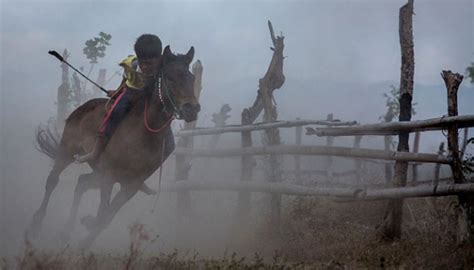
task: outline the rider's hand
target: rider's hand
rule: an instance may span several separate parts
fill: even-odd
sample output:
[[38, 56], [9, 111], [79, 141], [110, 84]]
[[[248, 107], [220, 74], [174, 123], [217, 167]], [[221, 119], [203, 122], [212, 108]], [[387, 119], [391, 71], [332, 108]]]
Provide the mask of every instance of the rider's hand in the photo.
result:
[[107, 96], [110, 97], [116, 96], [114, 95], [116, 94], [118, 90], [108, 90]]

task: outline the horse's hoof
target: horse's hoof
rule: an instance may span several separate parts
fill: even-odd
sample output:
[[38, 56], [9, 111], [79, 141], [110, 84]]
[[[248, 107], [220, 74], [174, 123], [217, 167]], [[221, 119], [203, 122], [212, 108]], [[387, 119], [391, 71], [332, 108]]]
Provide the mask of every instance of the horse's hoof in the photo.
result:
[[89, 215], [82, 218], [81, 219], [81, 223], [88, 231], [92, 231], [96, 224], [96, 217], [94, 217], [90, 215]]

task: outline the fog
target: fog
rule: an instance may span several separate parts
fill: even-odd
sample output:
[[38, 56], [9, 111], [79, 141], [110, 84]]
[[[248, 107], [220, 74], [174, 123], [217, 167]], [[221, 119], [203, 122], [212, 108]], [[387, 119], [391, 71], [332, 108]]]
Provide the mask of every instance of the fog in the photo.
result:
[[[329, 112], [339, 119], [368, 123], [380, 122], [379, 117], [385, 113], [385, 101], [381, 94], [389, 92], [391, 84], [398, 87], [400, 74], [400, 47], [398, 37], [398, 11], [406, 0], [257, 1], [1, 1], [0, 5], [1, 15], [1, 105], [0, 109], [1, 171], [0, 255], [16, 253], [23, 242], [23, 232], [42, 199], [46, 178], [53, 162], [35, 150], [34, 133], [38, 125], [55, 116], [57, 89], [61, 82], [61, 71], [58, 61], [46, 53], [50, 50], [68, 50], [71, 54], [69, 62], [75, 66], [88, 68], [89, 64], [82, 52], [84, 42], [102, 31], [112, 35], [111, 45], [107, 48], [105, 57], [100, 59], [92, 78], [96, 78], [97, 68], [107, 68], [109, 75], [120, 70], [117, 62], [133, 52], [133, 42], [142, 33], [156, 33], [174, 52], [185, 53], [192, 45], [196, 49], [195, 60], [200, 59], [204, 67], [201, 105], [198, 126], [212, 126], [211, 117], [226, 102], [233, 109], [228, 124], [239, 124], [241, 109], [251, 106], [255, 98], [259, 79], [265, 74], [272, 55], [267, 19], [272, 22], [276, 34], [285, 36], [284, 63], [285, 84], [275, 94], [280, 119], [324, 119]], [[474, 3], [469, 0], [436, 1], [431, 0], [416, 0], [414, 17], [415, 71], [414, 102], [417, 102], [415, 120], [446, 115], [446, 91], [440, 75], [441, 70], [448, 69], [461, 73], [474, 61]], [[229, 244], [233, 211], [236, 201], [235, 193], [210, 192], [192, 194], [199, 219], [184, 229], [176, 219], [175, 194], [160, 194], [157, 208], [151, 213], [156, 198], [139, 193], [121, 210], [112, 224], [98, 239], [94, 245], [95, 250], [126, 249], [128, 241], [128, 226], [135, 222], [144, 223], [153, 233], [161, 235], [155, 247], [161, 251], [183, 248], [213, 255], [230, 248], [238, 248]], [[61, 176], [60, 184], [53, 194], [38, 245], [42, 247], [55, 248], [55, 234], [67, 219], [77, 175], [88, 170], [87, 166], [72, 165]], [[239, 159], [194, 162], [190, 179], [239, 180]], [[465, 78], [459, 93], [459, 114], [472, 114], [473, 85]], [[90, 191], [81, 204], [79, 217], [96, 212], [98, 204], [98, 191]], [[440, 141], [444, 140], [443, 134], [432, 132], [422, 139], [420, 151], [435, 152]], [[241, 248], [252, 246], [251, 252], [264, 248], [251, 241], [258, 224], [253, 224], [241, 242]], [[259, 223], [264, 198], [260, 195], [254, 197], [253, 222]], [[163, 181], [172, 181], [174, 176], [173, 155], [163, 167]], [[224, 135], [219, 147], [240, 145], [239, 135]], [[289, 145], [294, 140], [292, 131], [282, 131], [282, 140]], [[77, 241], [85, 232], [78, 223], [72, 241]], [[116, 76], [104, 87], [112, 89], [119, 83], [120, 77]], [[325, 139], [303, 138], [309, 144], [323, 144]], [[207, 145], [209, 137], [197, 139], [197, 145]], [[146, 182], [157, 188], [156, 174]], [[362, 144], [383, 147], [381, 140]], [[175, 133], [183, 123], [177, 121], [173, 126]], [[254, 141], [260, 141], [261, 135], [255, 132]]]

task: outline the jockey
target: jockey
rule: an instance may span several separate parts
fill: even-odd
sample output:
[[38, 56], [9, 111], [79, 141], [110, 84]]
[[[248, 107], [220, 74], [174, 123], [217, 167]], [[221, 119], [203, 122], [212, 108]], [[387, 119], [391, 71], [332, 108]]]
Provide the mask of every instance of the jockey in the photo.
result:
[[156, 35], [148, 34], [143, 34], [135, 41], [134, 49], [136, 56], [129, 56], [122, 61], [119, 65], [124, 68], [123, 79], [117, 90], [110, 90], [107, 96], [117, 98], [111, 112], [107, 113], [103, 120], [102, 125], [97, 135], [96, 142], [93, 150], [87, 154], [75, 157], [77, 162], [86, 162], [96, 160], [104, 149], [108, 141], [120, 122], [124, 117], [131, 107], [133, 98], [145, 85], [145, 81], [146, 77], [155, 75], [158, 69], [161, 57], [162, 45], [161, 41]]

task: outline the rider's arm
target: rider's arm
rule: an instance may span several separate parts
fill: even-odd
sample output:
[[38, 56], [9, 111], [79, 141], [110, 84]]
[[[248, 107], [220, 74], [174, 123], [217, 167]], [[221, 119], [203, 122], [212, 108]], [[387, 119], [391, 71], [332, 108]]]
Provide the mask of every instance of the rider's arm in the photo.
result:
[[112, 98], [120, 93], [123, 88], [124, 88], [126, 80], [128, 80], [124, 77], [123, 77], [121, 82], [117, 89], [115, 90], [109, 90], [107, 95], [108, 97], [112, 97]]

